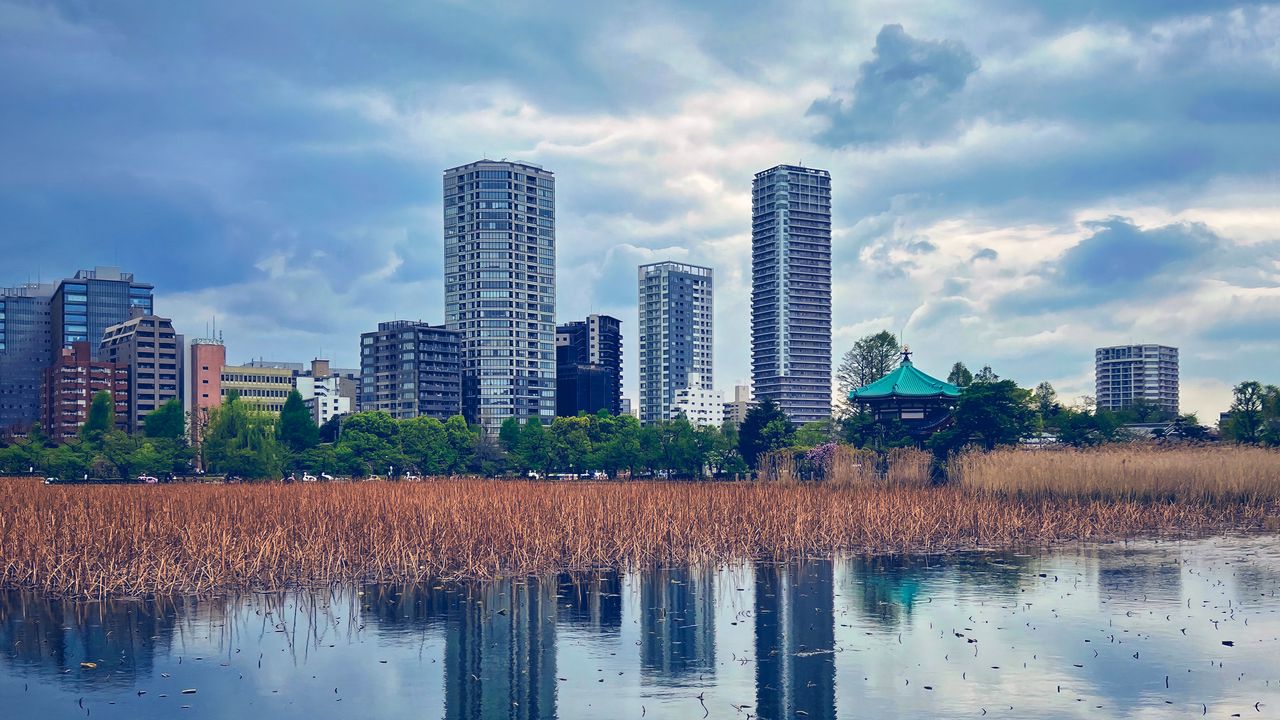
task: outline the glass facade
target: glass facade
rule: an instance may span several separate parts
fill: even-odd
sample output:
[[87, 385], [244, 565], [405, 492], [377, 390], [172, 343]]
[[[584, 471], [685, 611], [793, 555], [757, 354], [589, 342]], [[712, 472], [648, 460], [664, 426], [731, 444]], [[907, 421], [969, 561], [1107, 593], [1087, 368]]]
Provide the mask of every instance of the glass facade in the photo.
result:
[[713, 272], [711, 268], [672, 262], [641, 265], [638, 272], [639, 288], [638, 311], [639, 315], [640, 419], [644, 424], [671, 418], [678, 392], [694, 384], [696, 389], [713, 390], [712, 344], [713, 340]]
[[469, 423], [477, 423], [494, 434], [507, 417], [538, 417], [548, 424], [555, 415], [556, 395], [555, 340], [555, 186], [553, 173], [527, 163], [485, 160], [446, 170], [443, 181], [446, 327], [460, 332], [463, 384], [463, 413]]
[[756, 174], [753, 183], [752, 254], [752, 376], [755, 395], [759, 401], [772, 400], [797, 424], [831, 417], [831, 195], [830, 174], [824, 170], [782, 165]]
[[41, 390], [43, 369], [52, 363], [51, 346], [50, 300], [55, 289], [55, 285], [32, 283], [13, 288], [0, 288], [0, 431], [13, 429], [24, 431], [41, 418]]
[[94, 354], [94, 359], [101, 359], [100, 346], [107, 328], [129, 320], [134, 308], [149, 316], [153, 311], [153, 289], [151, 285], [135, 282], [132, 273], [124, 273], [114, 268], [100, 267], [93, 270], [78, 271], [74, 278], [63, 280], [54, 294], [51, 304], [51, 353], [77, 342], [88, 342]]

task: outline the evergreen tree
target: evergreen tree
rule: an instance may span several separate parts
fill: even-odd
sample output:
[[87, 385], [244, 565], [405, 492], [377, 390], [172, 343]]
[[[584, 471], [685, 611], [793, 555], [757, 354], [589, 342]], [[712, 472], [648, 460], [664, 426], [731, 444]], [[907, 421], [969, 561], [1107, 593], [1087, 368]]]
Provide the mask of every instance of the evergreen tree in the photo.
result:
[[738, 431], [739, 440], [738, 445], [740, 455], [750, 468], [754, 469], [761, 454], [790, 445], [793, 432], [792, 424], [777, 404], [770, 399], [764, 401], [749, 409]]
[[319, 440], [319, 429], [299, 392], [295, 389], [289, 392], [280, 414], [276, 428], [277, 438], [283, 447], [293, 453], [300, 453], [318, 444]]
[[947, 382], [961, 388], [966, 387], [972, 383], [974, 378], [973, 373], [965, 366], [963, 362], [956, 362], [953, 366], [947, 378]]
[[498, 435], [498, 443], [505, 452], [510, 453], [518, 453], [521, 434], [521, 425], [519, 419], [514, 416], [505, 419], [500, 427]]
[[81, 438], [90, 443], [99, 443], [105, 434], [113, 429], [115, 420], [114, 407], [114, 402], [111, 394], [106, 391], [99, 391], [94, 396], [88, 412], [86, 421], [80, 431]]
[[1009, 380], [990, 382], [977, 381], [965, 390], [957, 404], [953, 427], [937, 433], [930, 440], [930, 445], [939, 457], [944, 457], [971, 443], [977, 443], [989, 451], [998, 446], [1015, 444], [1033, 434], [1036, 423], [1036, 415], [1031, 403], [1031, 393]]
[[525, 423], [521, 434], [519, 455], [524, 467], [531, 471], [544, 472], [550, 468], [551, 460], [548, 443], [544, 429], [540, 419], [536, 417], [530, 417]]
[[178, 439], [185, 436], [185, 418], [181, 401], [173, 397], [144, 417], [144, 435], [149, 438], [157, 438]]

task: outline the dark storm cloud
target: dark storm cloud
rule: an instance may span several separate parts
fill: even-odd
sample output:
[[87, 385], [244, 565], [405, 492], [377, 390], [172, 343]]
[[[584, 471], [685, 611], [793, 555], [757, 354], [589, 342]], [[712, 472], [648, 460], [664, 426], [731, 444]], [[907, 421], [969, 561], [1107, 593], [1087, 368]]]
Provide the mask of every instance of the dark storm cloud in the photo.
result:
[[1180, 223], [1146, 229], [1141, 228], [1124, 218], [1112, 218], [1084, 223], [1093, 233], [1038, 271], [1041, 282], [1032, 288], [1007, 294], [996, 306], [1000, 312], [1014, 315], [1059, 312], [1117, 302], [1152, 300], [1185, 291], [1207, 267], [1206, 260], [1227, 244], [1202, 223]]
[[948, 100], [963, 88], [969, 76], [978, 70], [979, 62], [960, 42], [916, 39], [907, 34], [901, 25], [885, 25], [877, 36], [872, 59], [862, 64], [850, 100], [838, 94], [814, 101], [808, 114], [827, 118], [831, 125], [817, 136], [819, 142], [835, 147], [896, 141], [901, 139], [925, 142], [949, 134], [958, 119]]

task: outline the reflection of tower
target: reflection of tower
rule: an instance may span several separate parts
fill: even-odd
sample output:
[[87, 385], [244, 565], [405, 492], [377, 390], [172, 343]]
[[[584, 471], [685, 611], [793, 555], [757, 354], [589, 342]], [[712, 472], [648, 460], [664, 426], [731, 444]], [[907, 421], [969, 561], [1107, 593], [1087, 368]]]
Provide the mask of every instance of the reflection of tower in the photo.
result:
[[805, 560], [784, 565], [758, 566], [755, 575], [755, 634], [757, 713], [760, 718], [790, 718], [802, 714], [810, 718], [835, 718], [834, 618], [833, 568], [831, 560]]
[[615, 634], [620, 631], [622, 602], [621, 593], [621, 576], [615, 569], [584, 577], [562, 574], [559, 579], [558, 599], [560, 612], [559, 617], [562, 622], [583, 626], [597, 632]]
[[99, 603], [86, 603], [48, 598], [28, 591], [10, 590], [0, 593], [0, 665], [15, 671], [20, 669], [62, 677], [62, 672], [83, 662], [111, 663], [112, 672], [90, 676], [74, 675], [67, 679], [91, 682], [97, 685], [128, 685], [152, 673], [157, 644], [170, 642], [179, 609], [190, 611], [189, 607], [165, 605], [152, 600], [137, 602], [115, 600]]
[[447, 623], [445, 657], [445, 717], [469, 720], [496, 718], [529, 719], [554, 718], [556, 714], [555, 640], [555, 579], [530, 578], [522, 583], [486, 584], [452, 595]]
[[640, 577], [641, 611], [641, 658], [643, 671], [659, 682], [678, 679], [686, 675], [714, 673], [715, 664], [714, 593], [714, 574], [712, 569], [659, 568], [643, 572]]

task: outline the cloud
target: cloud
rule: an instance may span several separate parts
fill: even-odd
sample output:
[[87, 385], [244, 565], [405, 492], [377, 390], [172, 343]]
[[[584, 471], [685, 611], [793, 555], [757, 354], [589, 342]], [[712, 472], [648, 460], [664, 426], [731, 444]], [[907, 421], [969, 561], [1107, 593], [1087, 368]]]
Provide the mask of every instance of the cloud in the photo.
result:
[[925, 142], [941, 137], [953, 129], [959, 120], [949, 100], [963, 89], [969, 77], [979, 69], [979, 62], [960, 42], [923, 40], [908, 35], [900, 24], [885, 25], [877, 36], [872, 59], [862, 64], [851, 95], [836, 92], [813, 103], [808, 114], [826, 118], [831, 124], [816, 137], [820, 143], [837, 147], [907, 140]]
[[[458, 3], [369, 3], [357, 12], [335, 0], [282, 0], [269, 13], [244, 0], [119, 4], [0, 1], [0, 234], [7, 244], [0, 285], [69, 274], [83, 265], [117, 264], [157, 286], [157, 307], [191, 334], [216, 314], [234, 356], [300, 360], [322, 348], [343, 366], [357, 362], [357, 333], [396, 316], [442, 321], [441, 170], [485, 155], [536, 161], [557, 173], [558, 319], [608, 311], [621, 319], [634, 358], [635, 264], [670, 257], [715, 267], [716, 376], [722, 385], [748, 377], [751, 176], [780, 162], [801, 162], [833, 173], [833, 316], [837, 355], [865, 331], [906, 329], [923, 366], [943, 372], [957, 359], [975, 368], [989, 362], [1026, 385], [1047, 378], [1085, 392], [1094, 345], [1150, 339], [1182, 346], [1185, 379], [1206, 392], [1275, 371], [1270, 293], [1280, 286], [1279, 117], [1275, 110], [1280, 8], [1266, 4], [975, 1], [956, 5], [742, 3], [590, 5], [557, 0], [491, 11]], [[636, 391], [636, 365], [628, 363], [625, 384]]]
[[1037, 281], [1031, 287], [1012, 292], [1000, 300], [998, 307], [1004, 312], [1027, 314], [1070, 311], [1112, 303], [1145, 301], [1182, 292], [1195, 282], [1191, 269], [1215, 251], [1225, 247], [1225, 242], [1205, 225], [1198, 223], [1178, 223], [1144, 230], [1123, 217], [1083, 222], [1081, 227], [1092, 232], [1054, 260], [1044, 264], [1032, 276]]

